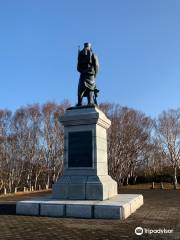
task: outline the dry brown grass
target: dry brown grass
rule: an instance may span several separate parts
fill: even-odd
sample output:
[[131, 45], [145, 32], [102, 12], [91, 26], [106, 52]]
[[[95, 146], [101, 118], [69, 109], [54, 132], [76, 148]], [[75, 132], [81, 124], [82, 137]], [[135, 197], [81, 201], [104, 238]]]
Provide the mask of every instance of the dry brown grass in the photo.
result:
[[50, 194], [51, 193], [51, 189], [48, 190], [44, 190], [28, 192], [18, 192], [15, 194], [16, 193], [11, 193], [4, 195], [5, 194], [1, 195], [0, 196], [0, 202], [3, 201], [13, 201], [22, 200], [26, 199], [31, 198], [42, 196], [42, 197]]
[[[152, 189], [152, 183], [146, 183], [144, 184], [138, 184], [132, 185], [120, 186], [119, 189]], [[170, 183], [163, 183], [164, 190], [172, 190], [170, 189], [174, 190], [174, 185]], [[161, 183], [154, 183], [154, 189], [161, 189]], [[177, 185], [177, 190], [180, 190], [180, 184]]]

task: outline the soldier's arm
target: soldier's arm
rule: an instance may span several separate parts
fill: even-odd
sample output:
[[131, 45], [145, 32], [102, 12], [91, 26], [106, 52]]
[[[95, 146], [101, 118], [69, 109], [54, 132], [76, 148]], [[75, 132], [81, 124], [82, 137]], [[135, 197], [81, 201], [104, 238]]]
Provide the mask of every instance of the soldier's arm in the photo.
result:
[[94, 64], [95, 72], [96, 76], [99, 70], [99, 62], [98, 58], [94, 53]]

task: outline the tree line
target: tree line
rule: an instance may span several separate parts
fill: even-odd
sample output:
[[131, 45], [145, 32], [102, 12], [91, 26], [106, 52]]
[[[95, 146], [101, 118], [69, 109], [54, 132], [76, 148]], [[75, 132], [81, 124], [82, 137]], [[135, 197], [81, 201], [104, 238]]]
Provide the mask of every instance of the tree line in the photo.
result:
[[[5, 189], [9, 192], [14, 192], [16, 188], [22, 191], [24, 187], [31, 189], [49, 188], [56, 181], [63, 171], [63, 137], [64, 139], [63, 127], [59, 122], [59, 118], [71, 104], [67, 100], [59, 104], [49, 102], [42, 105], [37, 104], [31, 105], [17, 109], [14, 113], [8, 110], [0, 110], [0, 193]], [[154, 179], [158, 176], [165, 180], [173, 181], [175, 189], [176, 188], [180, 171], [180, 109], [172, 109], [162, 112], [157, 119], [153, 119], [147, 116], [142, 112], [126, 107], [120, 106], [119, 104], [103, 103], [98, 106], [111, 120], [111, 126], [108, 130], [108, 163], [109, 173], [119, 184], [137, 183], [139, 178], [142, 181], [148, 181], [148, 179]]]

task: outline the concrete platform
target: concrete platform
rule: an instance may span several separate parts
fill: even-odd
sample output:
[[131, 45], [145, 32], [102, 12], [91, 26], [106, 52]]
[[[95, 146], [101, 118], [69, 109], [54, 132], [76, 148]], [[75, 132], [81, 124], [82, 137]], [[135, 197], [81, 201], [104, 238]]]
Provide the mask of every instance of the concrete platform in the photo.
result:
[[143, 196], [136, 194], [120, 194], [110, 199], [102, 201], [90, 200], [56, 200], [50, 199], [27, 201], [20, 201], [16, 203], [16, 214], [21, 215], [47, 216], [50, 217], [60, 217], [67, 218], [65, 217], [78, 218], [84, 218], [107, 219], [118, 219], [122, 220], [125, 219], [137, 210], [141, 206], [143, 205]]

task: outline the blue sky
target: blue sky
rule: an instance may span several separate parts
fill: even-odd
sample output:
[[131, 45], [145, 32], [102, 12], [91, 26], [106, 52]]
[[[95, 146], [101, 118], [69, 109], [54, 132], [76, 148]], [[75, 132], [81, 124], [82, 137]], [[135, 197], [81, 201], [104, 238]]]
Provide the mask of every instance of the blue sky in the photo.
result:
[[64, 99], [69, 99], [73, 105], [77, 102], [76, 95], [79, 75], [76, 70], [77, 52], [77, 47], [87, 41], [91, 42], [100, 62], [100, 71], [97, 77], [97, 85], [101, 91], [99, 102], [107, 101], [117, 103], [140, 110], [151, 116], [156, 116], [163, 110], [180, 107], [180, 0], [92, 0], [87, 2], [82, 0], [15, 0], [0, 0], [0, 78], [1, 84], [0, 105], [1, 109], [7, 108], [13, 111], [22, 106], [35, 103], [44, 103], [48, 101], [60, 102]]

